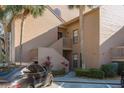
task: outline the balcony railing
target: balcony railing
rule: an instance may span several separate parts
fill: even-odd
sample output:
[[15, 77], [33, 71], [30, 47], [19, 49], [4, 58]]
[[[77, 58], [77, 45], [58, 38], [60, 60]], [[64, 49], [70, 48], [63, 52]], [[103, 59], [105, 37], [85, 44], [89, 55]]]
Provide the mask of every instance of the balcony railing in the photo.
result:
[[64, 36], [63, 41], [63, 48], [66, 49], [72, 49], [72, 39], [68, 38], [65, 38]]

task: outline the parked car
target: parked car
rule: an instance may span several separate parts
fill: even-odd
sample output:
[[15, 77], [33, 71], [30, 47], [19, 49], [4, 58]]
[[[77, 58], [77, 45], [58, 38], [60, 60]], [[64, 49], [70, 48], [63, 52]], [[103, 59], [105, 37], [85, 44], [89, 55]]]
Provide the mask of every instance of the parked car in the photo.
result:
[[46, 68], [41, 65], [41, 72], [35, 73], [33, 73], [28, 70], [28, 66], [24, 68], [20, 71], [23, 73], [17, 76], [16, 77], [15, 79], [11, 84], [9, 88], [38, 88], [42, 87], [49, 86], [52, 84], [53, 80], [53, 76], [51, 72], [46, 69]]

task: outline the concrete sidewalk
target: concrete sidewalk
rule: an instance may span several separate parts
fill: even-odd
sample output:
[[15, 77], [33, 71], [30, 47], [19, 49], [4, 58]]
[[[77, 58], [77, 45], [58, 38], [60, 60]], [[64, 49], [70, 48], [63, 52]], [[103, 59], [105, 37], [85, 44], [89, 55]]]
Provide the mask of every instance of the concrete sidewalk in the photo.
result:
[[86, 79], [75, 77], [71, 78], [67, 78], [58, 77], [54, 78], [54, 82], [62, 82], [75, 83], [88, 83], [92, 84], [90, 83], [97, 84], [107, 84], [120, 85], [120, 80], [106, 80], [92, 79]]
[[76, 77], [74, 72], [71, 72], [66, 75], [62, 77], [56, 77], [54, 78], [54, 82], [62, 82], [75, 83], [89, 83], [92, 84], [90, 83], [95, 84], [107, 84], [120, 85], [120, 80], [116, 80], [104, 79], [95, 79], [83, 77]]

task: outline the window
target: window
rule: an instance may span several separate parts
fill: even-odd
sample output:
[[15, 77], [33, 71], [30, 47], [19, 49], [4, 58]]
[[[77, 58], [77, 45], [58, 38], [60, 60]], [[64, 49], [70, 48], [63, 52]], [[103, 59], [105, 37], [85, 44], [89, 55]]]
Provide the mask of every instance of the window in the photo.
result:
[[76, 54], [73, 55], [73, 60], [77, 61], [78, 59], [78, 55]]
[[78, 54], [73, 54], [73, 68], [77, 68], [78, 64]]
[[79, 43], [78, 42], [78, 30], [74, 30], [73, 33], [73, 44]]
[[63, 37], [63, 33], [62, 32], [58, 32], [58, 39], [62, 38]]

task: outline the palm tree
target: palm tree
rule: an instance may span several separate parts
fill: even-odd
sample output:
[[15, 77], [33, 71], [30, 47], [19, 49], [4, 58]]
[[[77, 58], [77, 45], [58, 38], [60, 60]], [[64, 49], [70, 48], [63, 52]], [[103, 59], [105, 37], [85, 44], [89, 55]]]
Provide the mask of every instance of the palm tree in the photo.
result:
[[71, 9], [75, 8], [79, 8], [79, 17], [80, 31], [80, 43], [81, 41], [80, 46], [81, 56], [82, 66], [83, 68], [87, 67], [85, 65], [85, 58], [84, 55], [85, 57], [84, 52], [85, 52], [84, 45], [84, 37], [83, 39], [84, 35], [84, 31], [83, 22], [84, 22], [83, 17], [83, 12], [84, 12], [86, 7], [92, 8], [92, 5], [69, 5], [68, 8]]
[[[4, 27], [5, 36], [4, 40], [5, 39], [6, 53], [6, 61], [10, 61], [9, 58], [10, 57], [8, 47], [9, 47], [8, 42], [8, 35], [7, 34], [12, 31], [11, 27], [14, 22], [14, 21], [21, 11], [22, 10], [22, 6], [13, 6], [7, 5], [9, 6], [0, 6], [0, 17], [1, 23], [2, 23]], [[11, 39], [13, 42], [15, 41]], [[12, 43], [11, 41], [10, 45]]]
[[[9, 32], [13, 33], [15, 32], [11, 30], [13, 29], [11, 29], [13, 24], [14, 24], [14, 22], [17, 18], [21, 18], [21, 26], [20, 41], [20, 65], [22, 62], [21, 63], [22, 59], [22, 56], [21, 58], [22, 54], [22, 39], [23, 31], [24, 21], [29, 14], [33, 16], [35, 18], [42, 15], [44, 10], [45, 10], [45, 6], [41, 5], [35, 5], [37, 6], [33, 5], [35, 6], [27, 5], [9, 5], [5, 6], [0, 6], [0, 11], [1, 9], [0, 14], [0, 20], [2, 20], [3, 25], [4, 23], [5, 32]], [[11, 37], [11, 43], [13, 44], [12, 47], [14, 49], [10, 50], [14, 52], [15, 49], [14, 48], [14, 39], [11, 35], [12, 39]], [[7, 44], [6, 46], [8, 46]], [[13, 54], [12, 56], [14, 56]]]
[[20, 66], [22, 63], [22, 41], [23, 37], [22, 39], [23, 33], [24, 22], [28, 15], [31, 15], [35, 18], [39, 16], [43, 16], [42, 15], [45, 10], [45, 6], [43, 5], [25, 5], [27, 6], [23, 6], [23, 11], [21, 17], [21, 27], [20, 40], [20, 54], [19, 52], [20, 56]]

